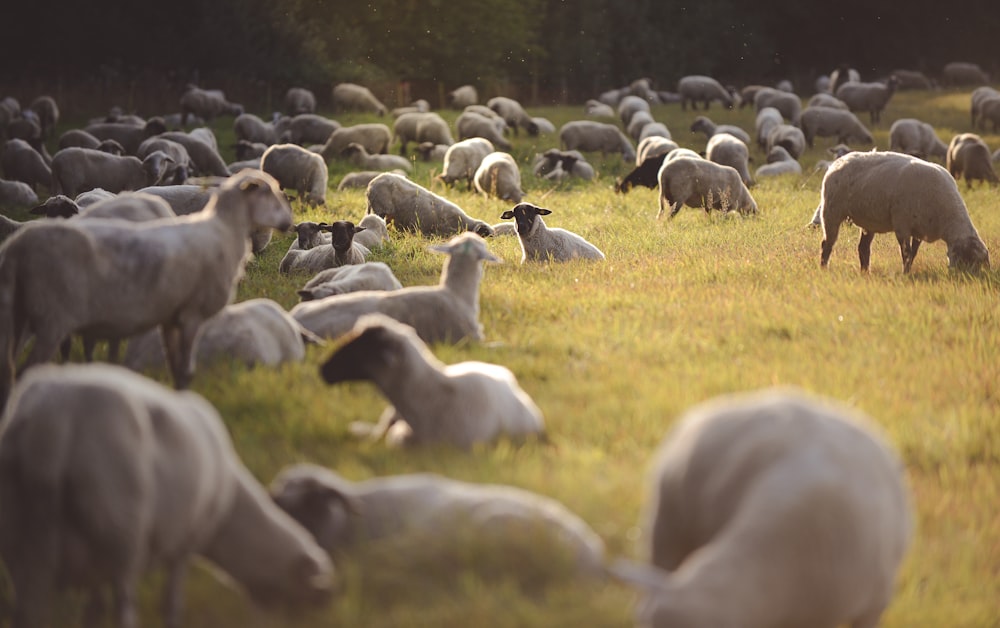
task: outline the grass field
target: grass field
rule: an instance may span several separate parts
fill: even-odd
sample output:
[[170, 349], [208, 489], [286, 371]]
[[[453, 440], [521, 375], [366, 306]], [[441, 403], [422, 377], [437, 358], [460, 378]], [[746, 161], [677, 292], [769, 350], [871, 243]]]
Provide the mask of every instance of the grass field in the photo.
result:
[[[442, 361], [482, 360], [508, 366], [544, 412], [551, 443], [483, 448], [471, 454], [444, 448], [400, 452], [351, 439], [348, 423], [376, 418], [386, 403], [371, 384], [325, 386], [316, 369], [332, 348], [311, 347], [306, 362], [272, 369], [219, 364], [198, 370], [193, 387], [218, 407], [246, 464], [264, 484], [288, 463], [308, 461], [332, 467], [353, 479], [426, 470], [469, 481], [507, 483], [557, 498], [590, 523], [605, 541], [611, 556], [634, 556], [649, 458], [684, 409], [717, 394], [790, 385], [846, 403], [871, 416], [903, 455], [912, 489], [917, 531], [883, 626], [1000, 626], [1000, 275], [996, 269], [974, 277], [949, 272], [943, 242], [923, 246], [909, 276], [903, 275], [894, 236], [876, 236], [869, 275], [858, 272], [856, 229], [843, 230], [827, 271], [819, 267], [821, 232], [805, 226], [818, 202], [822, 174], [808, 174], [832, 142], [822, 139], [801, 159], [807, 175], [765, 180], [752, 189], [761, 214], [747, 220], [685, 207], [674, 221], [656, 221], [657, 192], [643, 188], [619, 196], [612, 189], [613, 180], [630, 168], [617, 157], [591, 156], [599, 179], [554, 185], [531, 176], [530, 157], [559, 142], [557, 137], [525, 138], [513, 140], [529, 201], [553, 210], [546, 223], [579, 232], [605, 252], [605, 263], [521, 264], [517, 238], [495, 238], [488, 245], [505, 263], [487, 266], [480, 293], [485, 343], [434, 347]], [[339, 560], [344, 590], [331, 607], [295, 619], [261, 613], [201, 570], [191, 571], [185, 625], [192, 627], [237, 626], [631, 626], [632, 592], [613, 582], [600, 586], [569, 583], [524, 591], [513, 583], [408, 566], [397, 555], [374, 551], [362, 560]], [[877, 148], [887, 149], [889, 124], [899, 117], [915, 117], [934, 124], [943, 140], [968, 129], [968, 92], [898, 93], [874, 130]], [[290, 308], [306, 276], [281, 277], [275, 270], [292, 237], [282, 234], [248, 268], [237, 299], [267, 296]], [[389, 264], [405, 286], [436, 283], [443, 258], [425, 250], [427, 239], [396, 234], [392, 243], [375, 257]], [[996, 188], [960, 188], [979, 232], [1000, 266], [1000, 193]], [[293, 205], [298, 219], [359, 219], [365, 210], [364, 193], [330, 191], [325, 211]], [[686, 131], [696, 114], [673, 105], [653, 108], [654, 119], [667, 123], [679, 144], [703, 151], [705, 138]], [[509, 204], [457, 189], [435, 188], [476, 217], [495, 223]], [[151, 576], [143, 590], [143, 621], [158, 626], [158, 576]], [[751, 109], [729, 111], [711, 108], [712, 120], [754, 129]], [[582, 117], [582, 107], [528, 108], [557, 124]], [[413, 178], [427, 187], [440, 165], [417, 163]], [[232, 125], [224, 119], [214, 126], [231, 159]], [[344, 116], [342, 124], [377, 120], [365, 115]], [[348, 168], [332, 165], [332, 187]], [[76, 612], [75, 604], [64, 604], [60, 618]], [[754, 147], [752, 170], [765, 160]], [[983, 136], [995, 150], [1000, 137]]]

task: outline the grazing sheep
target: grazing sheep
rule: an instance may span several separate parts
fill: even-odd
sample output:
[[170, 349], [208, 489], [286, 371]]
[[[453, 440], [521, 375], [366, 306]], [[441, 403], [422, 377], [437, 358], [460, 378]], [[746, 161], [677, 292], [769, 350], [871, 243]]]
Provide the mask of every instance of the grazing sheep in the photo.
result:
[[985, 85], [990, 83], [989, 75], [982, 70], [978, 64], [967, 62], [952, 62], [945, 65], [942, 72], [942, 82], [946, 85], [952, 86], [975, 85]]
[[389, 127], [379, 123], [356, 124], [349, 127], [341, 127], [332, 132], [320, 151], [324, 159], [328, 161], [333, 158], [340, 157], [349, 144], [356, 143], [362, 145], [369, 154], [387, 154], [392, 137]]
[[489, 118], [472, 111], [465, 111], [455, 120], [456, 130], [459, 142], [470, 139], [482, 139], [497, 147], [507, 150], [511, 150], [511, 144], [505, 139], [495, 123]]
[[973, 129], [985, 128], [985, 120], [980, 125], [981, 110], [983, 102], [1000, 96], [1000, 92], [988, 86], [983, 86], [974, 90], [971, 95], [971, 124]]
[[[291, 211], [273, 178], [259, 171], [245, 171], [224, 182], [203, 211], [195, 215], [141, 223], [99, 220], [37, 221], [21, 229], [5, 243], [0, 260], [0, 406], [5, 400], [13, 379], [16, 353], [30, 334], [36, 338], [24, 368], [51, 359], [63, 339], [76, 332], [96, 334], [109, 339], [122, 339], [160, 325], [177, 388], [187, 387], [193, 375], [192, 347], [201, 324], [231, 300], [249, 254], [249, 236], [257, 226], [286, 230], [291, 224]], [[57, 258], [50, 254], [55, 246], [61, 251]]]
[[419, 144], [416, 149], [419, 159], [426, 162], [435, 161], [443, 161], [448, 149], [451, 144], [438, 144], [428, 141], [424, 141]]
[[794, 157], [782, 146], [776, 145], [769, 150], [767, 157], [767, 163], [759, 167], [755, 172], [755, 178], [758, 180], [763, 177], [776, 176], [786, 174], [802, 175], [802, 167]]
[[801, 117], [801, 128], [808, 146], [812, 148], [814, 137], [835, 137], [838, 143], [852, 143], [873, 144], [874, 140], [871, 134], [854, 114], [848, 111], [825, 107], [805, 109]]
[[801, 100], [797, 95], [771, 88], [764, 88], [757, 93], [754, 99], [754, 103], [755, 111], [759, 112], [766, 107], [772, 107], [778, 110], [786, 120], [795, 126], [800, 126], [800, 121], [802, 113]]
[[577, 150], [585, 152], [599, 151], [603, 155], [610, 153], [621, 153], [625, 161], [635, 161], [635, 150], [629, 140], [616, 125], [584, 120], [565, 123], [560, 130], [560, 145], [563, 150]]
[[399, 169], [408, 173], [412, 171], [412, 166], [408, 158], [400, 156], [384, 154], [370, 155], [363, 145], [352, 142], [345, 147], [341, 155], [357, 167], [361, 169], [386, 171]]
[[463, 85], [448, 93], [453, 108], [458, 109], [463, 109], [468, 106], [478, 104], [478, 94], [476, 88], [471, 85]]
[[835, 93], [836, 97], [847, 105], [850, 111], [868, 111], [870, 115], [870, 120], [873, 125], [880, 121], [881, 113], [895, 92], [899, 82], [895, 76], [890, 76], [886, 84], [876, 83], [849, 82], [840, 86]]
[[6, 141], [0, 151], [0, 166], [3, 170], [6, 179], [26, 183], [36, 192], [40, 184], [52, 192], [54, 186], [51, 167], [46, 162], [42, 154], [37, 151], [25, 140], [14, 138]]
[[132, 156], [118, 156], [95, 150], [71, 147], [61, 150], [53, 157], [52, 165], [53, 193], [61, 193], [72, 197], [81, 192], [100, 187], [114, 194], [125, 190], [137, 190], [144, 187], [159, 184], [167, 172], [169, 165], [169, 156], [159, 151], [155, 151], [142, 160]]
[[849, 110], [848, 105], [830, 93], [821, 92], [813, 95], [807, 103], [807, 107], [827, 107], [845, 110]]
[[307, 329], [321, 337], [338, 338], [349, 332], [362, 315], [379, 312], [414, 328], [421, 339], [427, 343], [457, 343], [465, 339], [478, 341], [483, 339], [482, 325], [479, 321], [479, 286], [483, 272], [482, 261], [501, 262], [488, 249], [485, 241], [475, 233], [467, 232], [456, 236], [446, 243], [429, 246], [428, 250], [449, 255], [438, 286], [414, 286], [388, 292], [357, 292], [300, 303], [291, 310], [291, 314]]
[[638, 138], [639, 142], [649, 137], [661, 137], [665, 139], [672, 139], [672, 136], [669, 130], [665, 124], [660, 122], [653, 122], [643, 126]]
[[766, 149], [768, 136], [774, 128], [784, 123], [784, 119], [781, 113], [776, 109], [772, 107], [764, 107], [757, 112], [755, 120], [755, 132], [758, 146], [763, 149]]
[[603, 92], [598, 96], [598, 101], [611, 107], [617, 107], [621, 100], [625, 95], [629, 95], [630, 90], [627, 88], [622, 88], [610, 90]]
[[749, 173], [749, 150], [746, 143], [728, 133], [718, 133], [711, 136], [706, 147], [706, 159], [717, 164], [730, 166], [737, 170], [743, 183], [749, 187], [754, 185]]
[[462, 112], [475, 113], [487, 118], [492, 122], [496, 129], [500, 134], [505, 135], [510, 131], [510, 129], [505, 119], [492, 109], [484, 105], [469, 105]]
[[545, 117], [531, 117], [531, 120], [537, 129], [538, 134], [542, 134], [546, 135], [555, 133], [556, 129], [553, 123]]
[[243, 113], [236, 117], [233, 124], [234, 134], [237, 141], [243, 140], [253, 143], [261, 143], [269, 146], [277, 143], [287, 124], [290, 119], [285, 117], [284, 122], [279, 125], [274, 122], [266, 122], [256, 115], [249, 113]]
[[955, 136], [948, 146], [946, 158], [946, 166], [949, 173], [957, 180], [964, 177], [967, 187], [971, 188], [972, 180], [978, 180], [988, 182], [992, 184], [1000, 183], [997, 175], [992, 166], [990, 151], [984, 141], [976, 134], [967, 133]]
[[661, 628], [680, 626], [740, 626], [746, 628], [770, 628], [778, 626], [876, 626], [894, 591], [896, 574], [913, 536], [913, 516], [903, 463], [887, 442], [853, 411], [791, 391], [773, 390], [714, 399], [688, 411], [660, 446], [649, 479], [650, 498], [646, 506], [643, 543], [648, 565], [618, 561], [610, 571], [643, 592], [636, 614], [640, 625]]
[[189, 116], [196, 116], [206, 121], [210, 121], [219, 116], [238, 116], [244, 112], [242, 105], [227, 101], [223, 92], [219, 90], [205, 90], [189, 84], [180, 99], [181, 115], [181, 126], [187, 126]]
[[[373, 179], [384, 172], [371, 170], [373, 171], [368, 171], [352, 172], [345, 175], [338, 185], [337, 190], [341, 191], [349, 189], [366, 188]], [[393, 170], [389, 172], [405, 177], [407, 172], [400, 170]]]
[[890, 72], [891, 75], [896, 77], [898, 81], [897, 89], [902, 90], [930, 90], [934, 88], [934, 85], [930, 79], [921, 72], [912, 70], [897, 69]]
[[[203, 210], [212, 196], [213, 189], [197, 185], [186, 185], [176, 185], [156, 186], [141, 188], [139, 192], [159, 197], [166, 201], [176, 215], [181, 216], [195, 213]], [[83, 206], [78, 196], [77, 203]]]
[[[365, 433], [373, 440], [385, 436], [389, 445], [414, 445], [447, 444], [466, 449], [492, 442], [503, 436], [519, 439], [545, 432], [542, 413], [532, 399], [521, 389], [512, 373], [503, 366], [478, 362], [464, 362], [446, 366], [435, 357], [413, 328], [378, 312], [360, 317], [346, 340], [321, 366], [320, 375], [329, 384], [352, 381], [372, 381], [392, 404], [375, 425], [353, 425], [355, 433]], [[384, 300], [407, 293], [401, 290], [381, 294]]]
[[402, 114], [394, 121], [392, 142], [398, 137], [400, 144], [400, 155], [406, 155], [406, 148], [409, 142], [413, 141], [418, 143], [428, 141], [437, 144], [452, 145], [454, 141], [451, 135], [448, 124], [439, 114], [432, 112], [416, 112]]
[[805, 135], [800, 128], [786, 124], [779, 124], [771, 129], [767, 137], [765, 147], [767, 151], [776, 146], [783, 147], [794, 159], [798, 159], [805, 151], [806, 145]]
[[1000, 94], [983, 99], [979, 105], [979, 117], [978, 122], [984, 131], [986, 128], [986, 123], [990, 122], [992, 126], [992, 132], [996, 134], [1000, 125]]
[[848, 219], [862, 230], [858, 250], [862, 271], [869, 270], [871, 242], [876, 233], [894, 232], [899, 243], [904, 273], [908, 273], [921, 242], [943, 240], [947, 243], [949, 267], [976, 270], [983, 266], [989, 268], [989, 254], [972, 223], [955, 181], [941, 166], [907, 155], [891, 152], [852, 152], [836, 160], [824, 176], [819, 209], [825, 236], [822, 245], [821, 266], [826, 267], [842, 223]]
[[200, 137], [195, 135], [177, 131], [171, 131], [157, 136], [162, 139], [170, 140], [182, 145], [187, 151], [193, 165], [196, 174], [203, 176], [230, 177], [227, 166], [217, 149]]
[[457, 180], [465, 179], [468, 185], [467, 189], [472, 189], [475, 174], [484, 158], [495, 151], [494, 146], [489, 140], [477, 137], [464, 139], [450, 146], [445, 155], [441, 174], [435, 177], [451, 187]]
[[755, 96], [761, 89], [765, 89], [767, 86], [756, 84], [744, 86], [739, 92], [739, 103], [738, 108], [742, 109], [749, 105], [753, 105]]
[[494, 152], [489, 154], [483, 159], [474, 176], [474, 184], [477, 191], [487, 197], [492, 197], [517, 203], [523, 198], [524, 193], [521, 187], [521, 179], [519, 167], [510, 154], [502, 152]]
[[615, 111], [612, 107], [597, 100], [588, 100], [585, 104], [585, 115], [597, 118], [615, 118]]
[[650, 102], [638, 96], [628, 95], [622, 98], [617, 107], [617, 113], [623, 124], [626, 128], [630, 125], [633, 118], [638, 113], [643, 112], [650, 115], [649, 119], [652, 121]]
[[261, 169], [275, 178], [283, 189], [298, 190], [300, 201], [304, 196], [311, 205], [325, 205], [329, 172], [325, 161], [321, 156], [293, 144], [277, 144], [269, 147], [261, 159]]
[[733, 93], [726, 89], [715, 79], [707, 76], [695, 75], [682, 77], [678, 82], [677, 89], [681, 99], [682, 110], [686, 111], [689, 101], [695, 111], [699, 101], [704, 103], [704, 109], [708, 111], [711, 101], [718, 101], [731, 110], [736, 103]]
[[195, 554], [208, 559], [262, 605], [319, 606], [331, 599], [334, 571], [328, 557], [301, 526], [275, 505], [239, 458], [219, 414], [203, 397], [191, 392], [178, 393], [120, 367], [103, 364], [40, 367], [26, 374], [14, 391], [0, 447], [0, 550], [15, 592], [14, 626], [48, 626], [53, 591], [66, 587], [82, 588], [89, 594], [88, 615], [101, 611], [104, 586], [113, 589], [117, 625], [133, 628], [139, 624], [136, 603], [139, 576], [149, 568], [160, 567], [166, 571], [163, 598], [163, 624], [169, 628], [179, 627], [186, 570]]
[[490, 99], [487, 103], [487, 107], [495, 112], [502, 118], [513, 131], [516, 136], [518, 133], [518, 129], [524, 129], [530, 136], [536, 136], [540, 133], [538, 126], [526, 112], [518, 101], [510, 98], [498, 96]]
[[652, 136], [641, 139], [636, 148], [636, 166], [641, 165], [648, 157], [661, 156], [679, 148], [676, 142], [669, 138], [660, 136]]
[[658, 175], [660, 191], [657, 219], [661, 218], [668, 205], [671, 206], [670, 218], [674, 217], [685, 204], [691, 207], [703, 207], [708, 212], [713, 209], [729, 212], [735, 210], [742, 214], [757, 213], [757, 206], [738, 171], [730, 166], [722, 165], [704, 159], [685, 157], [665, 158]]
[[42, 204], [29, 210], [31, 214], [44, 216], [50, 218], [113, 218], [138, 222], [177, 217], [169, 205], [163, 198], [140, 192], [125, 192], [83, 207], [76, 202], [63, 195], [56, 195], [49, 198]]
[[342, 127], [338, 122], [312, 113], [302, 113], [293, 117], [285, 124], [283, 134], [278, 140], [283, 143], [291, 143], [306, 146], [314, 144], [325, 144], [332, 133]]
[[693, 132], [702, 132], [708, 140], [715, 135], [721, 133], [726, 133], [738, 139], [748, 146], [751, 140], [749, 134], [744, 130], [738, 126], [725, 124], [719, 125], [715, 124], [712, 120], [705, 116], [698, 116], [692, 123], [690, 129]]
[[511, 486], [464, 482], [429, 473], [411, 474], [376, 478], [352, 483], [330, 470], [305, 463], [283, 469], [271, 484], [271, 494], [276, 503], [311, 532], [322, 547], [334, 555], [364, 547], [366, 543], [391, 543], [406, 553], [406, 564], [418, 569], [429, 562], [457, 574], [470, 569], [484, 576], [495, 576], [496, 563], [483, 556], [484, 552], [502, 555], [504, 570], [528, 578], [533, 590], [538, 584], [535, 573], [524, 568], [530, 566], [551, 574], [564, 573], [586, 578], [603, 579], [604, 542], [583, 520], [553, 499]]
[[402, 176], [390, 173], [383, 173], [373, 179], [366, 190], [367, 212], [377, 215], [401, 230], [419, 232], [425, 235], [445, 237], [453, 235], [460, 231], [474, 231], [485, 238], [492, 235], [491, 225], [470, 217], [457, 205]]
[[387, 113], [387, 109], [374, 95], [368, 88], [352, 83], [341, 83], [334, 86], [332, 90], [332, 100], [334, 108], [339, 111], [357, 111], [374, 113], [381, 117]]
[[560, 228], [548, 228], [541, 217], [552, 214], [550, 210], [527, 203], [521, 203], [502, 213], [501, 218], [505, 220], [514, 219], [522, 250], [521, 264], [527, 261], [568, 261], [576, 259], [602, 260], [606, 257], [598, 248], [579, 235]]
[[188, 178], [194, 167], [186, 148], [177, 142], [159, 137], [153, 137], [141, 142], [135, 154], [140, 159], [144, 159], [156, 151], [161, 151], [169, 157], [166, 170], [163, 177], [163, 181], [169, 184], [182, 185]]
[[625, 129], [627, 135], [635, 141], [639, 140], [645, 127], [655, 122], [650, 112], [646, 111], [635, 111]]
[[319, 272], [302, 287], [297, 293], [302, 301], [307, 301], [319, 299], [333, 295], [364, 291], [389, 291], [402, 289], [402, 285], [387, 265], [381, 262], [366, 262], [361, 264], [351, 265], [327, 269]]
[[913, 118], [903, 118], [895, 121], [890, 128], [889, 138], [891, 151], [903, 153], [926, 159], [932, 156], [945, 158], [947, 154], [947, 147], [936, 135], [934, 128], [929, 124]]
[[302, 249], [303, 231], [297, 229], [299, 236], [299, 248], [290, 247], [279, 265], [278, 271], [285, 274], [295, 271], [305, 270], [314, 273], [329, 268], [363, 263], [370, 253], [368, 249], [354, 241], [355, 234], [363, 231], [364, 227], [358, 227], [349, 221], [336, 221], [330, 224], [322, 223], [318, 225], [319, 230], [331, 233], [330, 243]]
[[148, 138], [167, 132], [167, 128], [163, 119], [159, 117], [149, 118], [143, 127], [122, 123], [102, 123], [89, 125], [83, 130], [99, 140], [114, 140], [120, 144], [128, 155], [136, 155], [140, 144]]
[[308, 89], [299, 87], [291, 87], [286, 91], [284, 102], [284, 109], [286, 114], [290, 116], [296, 116], [302, 114], [311, 114], [315, 113], [316, 107], [316, 99], [314, 93]]
[[585, 180], [592, 180], [596, 175], [592, 165], [588, 164], [583, 155], [577, 151], [563, 151], [553, 148], [540, 155], [536, 156], [532, 170], [535, 176], [550, 179], [557, 179], [567, 176], [576, 176]]
[[38, 197], [34, 190], [26, 183], [19, 181], [10, 181], [0, 179], [0, 208], [15, 208], [20, 207], [33, 206], [38, 203]]
[[[676, 149], [667, 153], [661, 153], [647, 157], [629, 173], [625, 176], [616, 180], [615, 189], [616, 193], [627, 193], [634, 187], [640, 185], [651, 189], [659, 186], [659, 171], [667, 155], [686, 149]], [[697, 153], [693, 153], [695, 158], [701, 158]]]
[[51, 137], [53, 131], [60, 118], [60, 112], [56, 101], [51, 96], [45, 95], [36, 97], [29, 105], [28, 109], [34, 111], [38, 117], [41, 127], [41, 137], [44, 139]]

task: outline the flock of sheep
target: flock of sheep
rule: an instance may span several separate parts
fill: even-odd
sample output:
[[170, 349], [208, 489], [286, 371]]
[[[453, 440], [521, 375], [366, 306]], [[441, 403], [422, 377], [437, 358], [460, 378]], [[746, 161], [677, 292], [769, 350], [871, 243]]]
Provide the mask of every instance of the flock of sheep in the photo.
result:
[[[531, 117], [515, 99], [496, 97], [481, 105], [472, 85], [449, 94], [460, 114], [453, 128], [423, 100], [393, 111], [394, 123], [345, 126], [316, 114], [316, 98], [307, 89], [289, 89], [283, 113], [266, 122], [214, 91], [190, 86], [180, 98], [181, 112], [144, 119], [119, 112], [61, 135], [53, 157], [45, 149], [60, 115], [54, 99], [42, 96], [23, 109], [12, 97], [1, 101], [0, 208], [33, 206], [41, 218], [22, 224], [0, 215], [0, 457], [0, 553], [14, 586], [14, 626], [43, 625], [56, 586], [81, 587], [89, 594], [88, 613], [99, 613], [102, 587], [111, 586], [117, 623], [136, 626], [136, 582], [149, 565], [165, 568], [164, 624], [179, 626], [184, 567], [195, 554], [211, 560], [264, 606], [325, 604], [333, 597], [337, 554], [405, 529], [421, 546], [463, 529], [502, 548], [523, 538], [564, 550], [576, 578], [622, 580], [642, 593], [636, 612], [640, 625], [875, 626], [891, 598], [897, 571], [913, 534], [911, 508], [900, 459], [863, 416], [787, 389], [728, 397], [691, 409], [665, 439], [652, 475], [654, 488], [644, 516], [644, 563], [607, 560], [602, 539], [580, 518], [552, 499], [510, 487], [470, 484], [430, 474], [388, 477], [353, 484], [328, 469], [307, 465], [287, 468], [266, 491], [240, 462], [217, 410], [195, 393], [171, 390], [135, 372], [166, 364], [177, 390], [190, 385], [196, 364], [222, 356], [264, 366], [305, 357], [305, 343], [340, 340], [319, 371], [325, 383], [371, 380], [390, 403], [377, 423], [353, 424], [353, 434], [395, 445], [442, 443], [468, 449], [499, 439], [546, 438], [543, 413], [504, 366], [479, 362], [442, 364], [427, 345], [483, 339], [478, 293], [485, 263], [500, 261], [488, 248], [489, 237], [518, 236], [524, 263], [606, 259], [603, 251], [576, 233], [544, 224], [552, 210], [524, 201], [520, 167], [508, 152], [510, 134], [556, 133], [548, 119]], [[595, 179], [585, 153], [619, 153], [636, 168], [615, 184], [620, 193], [638, 184], [659, 189], [659, 216], [688, 206], [756, 214], [751, 188], [762, 177], [802, 172], [797, 158], [820, 136], [869, 145], [873, 137], [853, 112], [868, 112], [873, 124], [908, 74], [896, 73], [883, 83], [863, 83], [841, 67], [806, 105], [787, 89], [751, 86], [738, 93], [705, 76], [684, 77], [674, 93], [655, 92], [645, 79], [586, 103], [587, 118], [567, 123], [558, 132], [560, 146], [537, 156], [531, 168], [536, 177]], [[861, 228], [860, 263], [867, 270], [874, 233], [893, 232], [908, 272], [921, 241], [945, 240], [951, 266], [973, 270], [989, 265], [989, 255], [967, 212], [955, 179], [997, 181], [987, 146], [974, 133], [959, 135], [947, 147], [924, 122], [898, 119], [891, 128], [891, 152], [845, 152], [828, 166], [814, 222], [824, 229], [821, 262], [825, 266], [844, 220]], [[249, 256], [269, 246], [272, 229], [297, 233], [278, 270], [311, 274], [291, 312], [265, 298], [231, 304]], [[438, 286], [403, 286], [386, 264], [368, 260], [396, 229], [445, 240], [427, 248], [446, 257]], [[755, 107], [755, 133], [699, 115], [689, 129], [707, 136], [705, 155], [679, 147], [649, 105], [666, 101]], [[296, 223], [286, 195], [294, 191], [305, 204], [324, 205], [330, 193], [329, 162], [338, 158], [356, 167], [339, 185], [366, 187], [367, 213], [363, 220]], [[397, 143], [402, 154], [414, 143], [417, 159], [441, 161], [439, 180], [513, 203], [498, 225], [469, 216], [459, 205], [411, 180], [412, 160], [387, 153]], [[112, 361], [127, 340], [124, 364], [47, 365], [79, 335], [89, 362], [98, 341], [109, 341]], [[341, 83], [332, 90], [335, 109], [391, 113], [364, 87]], [[972, 94], [972, 127], [1000, 123], [1000, 93], [982, 86]], [[225, 164], [212, 131], [202, 125], [220, 116], [233, 116], [238, 161]], [[751, 141], [766, 151], [769, 163], [749, 172]], [[925, 160], [944, 157], [947, 169]]]

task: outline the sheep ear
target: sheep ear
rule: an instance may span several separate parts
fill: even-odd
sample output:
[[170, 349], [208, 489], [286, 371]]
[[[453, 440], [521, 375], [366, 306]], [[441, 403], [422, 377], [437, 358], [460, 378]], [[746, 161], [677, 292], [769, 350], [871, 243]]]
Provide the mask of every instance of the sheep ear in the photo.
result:
[[499, 217], [502, 219], [513, 219], [514, 215], [513, 211], [509, 210], [507, 210]]
[[355, 226], [354, 229], [354, 233], [356, 234], [366, 230], [366, 228], [365, 227]]
[[537, 207], [536, 208], [536, 213], [543, 216], [545, 215], [549, 215], [552, 213], [551, 210], [543, 208]]

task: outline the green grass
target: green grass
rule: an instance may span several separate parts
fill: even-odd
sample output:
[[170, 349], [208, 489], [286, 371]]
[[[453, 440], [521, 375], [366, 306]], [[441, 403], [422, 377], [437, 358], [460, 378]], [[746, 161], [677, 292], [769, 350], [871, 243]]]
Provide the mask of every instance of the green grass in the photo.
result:
[[[579, 232], [607, 253], [606, 262], [521, 265], [517, 238], [496, 238], [489, 246], [505, 263], [488, 266], [480, 293], [485, 343], [434, 347], [443, 361], [484, 360], [509, 366], [544, 412], [552, 444], [484, 448], [470, 455], [448, 448], [398, 452], [354, 440], [346, 433], [349, 422], [375, 419], [386, 403], [371, 384], [325, 386], [316, 369], [332, 348], [312, 347], [304, 364], [250, 370], [224, 363], [200, 369], [193, 386], [218, 407], [247, 466], [266, 484], [283, 465], [306, 460], [331, 467], [354, 479], [427, 470], [470, 481], [509, 483], [557, 498], [589, 522], [608, 544], [609, 555], [634, 555], [649, 459], [669, 428], [687, 407], [722, 393], [786, 384], [845, 402], [870, 415], [902, 453], [912, 489], [918, 528], [883, 626], [997, 626], [1000, 590], [1000, 391], [998, 270], [971, 277], [949, 272], [942, 242], [923, 246], [908, 277], [903, 275], [896, 240], [888, 234], [875, 238], [869, 275], [858, 272], [856, 229], [844, 229], [827, 270], [819, 269], [821, 232], [805, 227], [819, 199], [821, 174], [767, 180], [751, 190], [761, 211], [757, 218], [742, 219], [685, 207], [674, 221], [656, 221], [656, 191], [641, 188], [625, 196], [613, 193], [613, 179], [630, 169], [617, 157], [592, 157], [599, 179], [553, 185], [530, 175], [530, 155], [558, 143], [558, 137], [525, 138], [515, 138], [513, 154], [523, 165], [525, 199], [554, 210], [547, 224]], [[412, 568], [396, 555], [377, 554], [368, 561], [340, 560], [344, 592], [329, 608], [297, 619], [262, 614], [198, 569], [188, 586], [187, 626], [621, 626], [631, 625], [632, 592], [618, 585], [555, 584], [528, 594], [513, 584]], [[968, 129], [967, 92], [898, 93], [874, 131], [878, 148], [885, 149], [891, 120], [915, 116], [936, 125], [943, 140]], [[283, 235], [250, 264], [238, 300], [267, 295], [290, 309], [306, 276], [281, 277], [275, 270], [291, 238]], [[418, 236], [395, 235], [391, 245], [375, 257], [389, 263], [404, 285], [436, 283], [443, 260]], [[967, 188], [960, 186], [975, 225], [1000, 265], [1000, 192], [988, 187]], [[295, 206], [297, 218], [360, 219], [365, 208], [363, 192], [330, 192], [326, 211]], [[667, 124], [680, 144], [703, 151], [704, 138], [686, 131], [695, 115], [676, 106], [654, 107], [654, 118]], [[510, 204], [434, 186], [476, 217], [495, 223]], [[143, 620], [156, 626], [158, 580], [152, 576], [143, 592]], [[713, 109], [712, 120], [753, 129], [753, 112]], [[559, 124], [583, 117], [581, 108], [531, 108]], [[807, 174], [832, 141], [822, 139], [801, 159]], [[413, 178], [426, 186], [440, 165], [417, 164]], [[228, 120], [216, 125], [223, 146], [233, 141]], [[359, 115], [337, 117], [343, 124], [377, 119]], [[334, 163], [331, 186], [349, 169]], [[765, 162], [754, 147], [752, 168]], [[986, 135], [994, 149], [1000, 138]]]

